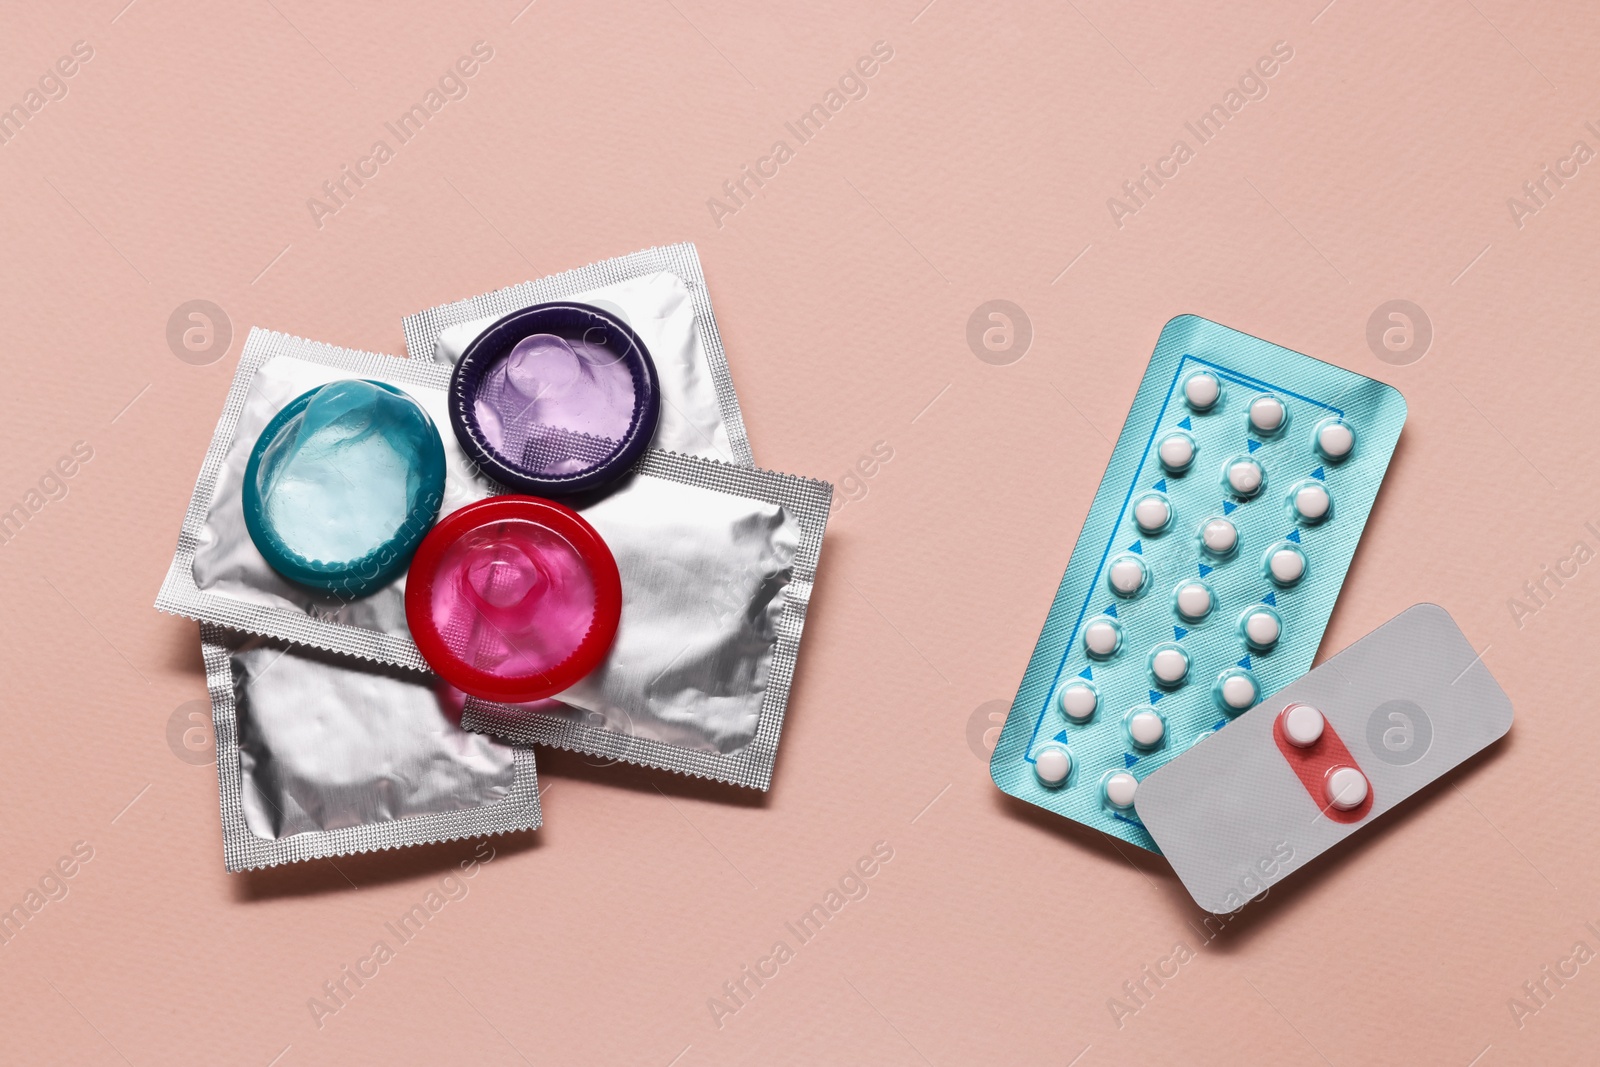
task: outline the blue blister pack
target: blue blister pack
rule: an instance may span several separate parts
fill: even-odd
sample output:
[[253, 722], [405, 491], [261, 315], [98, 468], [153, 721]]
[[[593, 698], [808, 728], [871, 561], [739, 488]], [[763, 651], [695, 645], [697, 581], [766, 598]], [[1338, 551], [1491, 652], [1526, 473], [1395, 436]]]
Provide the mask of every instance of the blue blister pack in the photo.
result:
[[1406, 402], [1393, 387], [1195, 316], [1179, 316], [1165, 325], [1071, 557], [991, 760], [992, 779], [1006, 793], [1157, 852], [1133, 806], [1139, 780], [1309, 669], [1405, 420]]

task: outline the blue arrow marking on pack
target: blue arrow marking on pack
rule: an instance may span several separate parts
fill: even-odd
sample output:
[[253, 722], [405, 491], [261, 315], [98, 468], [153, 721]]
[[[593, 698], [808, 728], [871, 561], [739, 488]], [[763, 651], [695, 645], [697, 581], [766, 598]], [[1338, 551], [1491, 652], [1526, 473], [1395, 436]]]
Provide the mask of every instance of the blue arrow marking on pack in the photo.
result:
[[1300, 533], [1298, 529], [1292, 531], [1287, 535], [1286, 540], [1296, 543], [1300, 543]]
[[1125, 769], [1134, 766], [1139, 761], [1139, 757], [1134, 756], [1128, 753], [1124, 753]]
[[1164, 478], [1157, 481], [1153, 487], [1156, 491], [1165, 492], [1167, 491], [1167, 486]]
[[1201, 563], [1198, 566], [1200, 577], [1204, 578], [1214, 569], [1206, 564]]
[[1079, 677], [1090, 680], [1092, 680], [1092, 668], [1087, 667], [1080, 673]]
[[1068, 737], [1067, 733], [1063, 728], [1053, 739], [1053, 740], [1064, 743], [1068, 742]]
[[1186, 635], [1188, 631], [1185, 629], [1180, 627], [1174, 626], [1174, 640], [1182, 640]]
[[1131, 545], [1129, 546], [1128, 551], [1133, 553], [1142, 555], [1142, 542], [1136, 541]]
[[1117, 617], [1116, 605], [1114, 603], [1108, 607], [1104, 613], [1109, 616], [1115, 618]]
[[1275, 597], [1275, 592], [1268, 594], [1262, 598], [1262, 602], [1275, 607], [1276, 602]]
[[1224, 515], [1229, 515], [1235, 510], [1237, 506], [1235, 503], [1228, 501], [1224, 501], [1223, 506], [1223, 511]]
[[1213, 731], [1219, 730], [1227, 724], [1227, 720], [1219, 720], [1212, 728]]
[[1252, 453], [1258, 449], [1262, 444], [1254, 439], [1248, 440], [1247, 444], [1248, 452]]
[[1251, 663], [1249, 655], [1245, 655], [1237, 664], [1237, 666], [1244, 669], [1251, 669]]
[[1154, 690], [1148, 690], [1149, 702], [1153, 705], [1159, 702], [1162, 698], [1163, 694]]
[[1187, 416], [1177, 424], [1179, 428], [1187, 430], [1192, 429], [1192, 425], [1191, 418]]
[[1325, 479], [1325, 472], [1324, 467], [1320, 466], [1311, 473], [1311, 477], [1321, 480]]

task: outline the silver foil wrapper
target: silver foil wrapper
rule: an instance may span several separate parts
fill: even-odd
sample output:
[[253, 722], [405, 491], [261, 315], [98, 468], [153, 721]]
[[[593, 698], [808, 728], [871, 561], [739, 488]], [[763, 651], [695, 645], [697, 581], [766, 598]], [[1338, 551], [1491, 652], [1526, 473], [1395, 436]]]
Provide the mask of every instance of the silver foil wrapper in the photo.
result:
[[458, 707], [433, 677], [201, 624], [201, 638], [213, 711], [225, 863], [230, 872], [322, 857], [537, 828], [542, 823], [533, 754], [461, 728]]
[[688, 242], [644, 250], [425, 310], [402, 320], [409, 357], [454, 364], [482, 331], [507, 314], [538, 303], [565, 299], [596, 305], [622, 319], [639, 335], [657, 368], [662, 397], [661, 414], [652, 447], [752, 466], [754, 461], [695, 246]]
[[[768, 785], [831, 499], [827, 483], [651, 449], [623, 481], [604, 495], [576, 505], [609, 545], [621, 572], [624, 607], [616, 640], [602, 667], [551, 703], [513, 711], [473, 704], [463, 722], [510, 737], [765, 789]], [[157, 607], [212, 623], [414, 670], [427, 670], [403, 617], [404, 577], [365, 597], [347, 600], [288, 582], [269, 567], [245, 530], [240, 493], [249, 453], [262, 428], [283, 405], [314, 385], [357, 376], [386, 382], [414, 397], [441, 427], [447, 468], [443, 514], [501, 490], [476, 471], [450, 432], [445, 406], [449, 367], [441, 363], [354, 352], [255, 329], [249, 339], [196, 486]]]

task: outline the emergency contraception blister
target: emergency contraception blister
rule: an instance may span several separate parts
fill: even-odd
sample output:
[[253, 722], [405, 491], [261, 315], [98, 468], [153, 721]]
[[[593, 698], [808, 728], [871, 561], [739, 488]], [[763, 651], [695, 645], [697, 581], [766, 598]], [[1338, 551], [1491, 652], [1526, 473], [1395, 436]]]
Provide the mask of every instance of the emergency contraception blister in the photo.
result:
[[991, 776], [1005, 792], [1153, 851], [1158, 849], [1136, 813], [1135, 796], [1143, 777], [1309, 669], [1405, 419], [1405, 400], [1385, 384], [1194, 316], [1179, 316], [1164, 327], [1035, 647], [991, 762]]
[[1505, 735], [1514, 718], [1510, 701], [1448, 613], [1436, 605], [1419, 603], [1270, 696], [1227, 729], [1161, 768], [1140, 785], [1136, 810], [1196, 902], [1211, 913], [1232, 912]]

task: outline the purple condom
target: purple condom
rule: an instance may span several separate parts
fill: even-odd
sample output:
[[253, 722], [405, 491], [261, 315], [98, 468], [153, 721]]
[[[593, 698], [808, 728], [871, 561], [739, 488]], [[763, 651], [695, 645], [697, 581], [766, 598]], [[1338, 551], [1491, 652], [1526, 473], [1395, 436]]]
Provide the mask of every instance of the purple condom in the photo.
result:
[[638, 336], [618, 318], [598, 308], [577, 303], [549, 303], [523, 309], [497, 321], [470, 345], [454, 369], [450, 392], [450, 419], [461, 445], [485, 473], [504, 484], [538, 496], [575, 493], [605, 484], [630, 467], [651, 439], [659, 414], [659, 386], [653, 362]]

